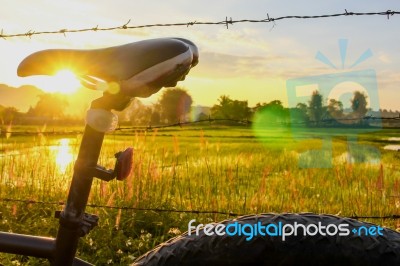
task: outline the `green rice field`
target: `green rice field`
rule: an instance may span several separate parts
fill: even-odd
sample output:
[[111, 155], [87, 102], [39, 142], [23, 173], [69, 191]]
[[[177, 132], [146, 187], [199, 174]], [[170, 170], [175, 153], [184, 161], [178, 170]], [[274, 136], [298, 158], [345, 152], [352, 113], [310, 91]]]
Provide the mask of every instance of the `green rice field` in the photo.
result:
[[[95, 179], [89, 203], [104, 207], [87, 207], [87, 212], [99, 215], [100, 225], [80, 241], [78, 256], [96, 265], [126, 265], [158, 244], [187, 230], [187, 222], [192, 219], [205, 223], [236, 217], [225, 214], [204, 214], [185, 212], [165, 212], [154, 210], [137, 210], [137, 208], [172, 210], [203, 211], [214, 211], [238, 214], [274, 212], [308, 212], [334, 214], [342, 216], [387, 216], [400, 214], [400, 152], [395, 150], [400, 143], [399, 129], [385, 129], [373, 132], [340, 131], [333, 137], [331, 145], [319, 155], [328, 151], [326, 158], [332, 166], [327, 168], [302, 168], [300, 162], [302, 154], [314, 161], [311, 150], [325, 148], [323, 139], [330, 136], [331, 131], [314, 129], [312, 133], [283, 128], [255, 129], [244, 127], [199, 125], [190, 127], [161, 129], [150, 131], [120, 131], [106, 136], [99, 164], [111, 169], [115, 163], [114, 154], [130, 146], [134, 148], [133, 170], [128, 179], [122, 182], [114, 180], [108, 183]], [[79, 147], [81, 134], [44, 135], [39, 133], [31, 134], [19, 134], [15, 133], [0, 136], [0, 231], [56, 237], [58, 220], [54, 218], [54, 212], [61, 209], [66, 197], [73, 168], [73, 162]], [[44, 261], [16, 255], [0, 254], [0, 265], [42, 265]], [[400, 219], [361, 219], [394, 229], [400, 228]], [[346, 134], [361, 146], [370, 147], [358, 149], [358, 154], [348, 153], [349, 143]], [[122, 210], [108, 207], [128, 207], [134, 209]], [[30, 200], [34, 203], [13, 201], [8, 200]], [[13, 129], [22, 132], [23, 128]]]

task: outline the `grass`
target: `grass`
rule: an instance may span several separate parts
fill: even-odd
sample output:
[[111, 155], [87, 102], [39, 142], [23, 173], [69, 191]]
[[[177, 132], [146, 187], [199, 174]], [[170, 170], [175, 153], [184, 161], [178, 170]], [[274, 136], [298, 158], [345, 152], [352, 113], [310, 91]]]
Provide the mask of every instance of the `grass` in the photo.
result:
[[[245, 214], [267, 212], [310, 212], [336, 214], [344, 216], [363, 215], [380, 216], [398, 214], [400, 205], [400, 156], [398, 152], [382, 150], [386, 138], [400, 136], [397, 130], [384, 130], [360, 134], [346, 130], [346, 134], [357, 136], [360, 144], [369, 145], [381, 150], [380, 164], [357, 163], [348, 165], [343, 159], [348, 146], [346, 139], [340, 136], [333, 138], [333, 167], [325, 169], [299, 169], [299, 154], [323, 146], [321, 136], [330, 132], [320, 130], [311, 134], [313, 138], [309, 139], [309, 132], [296, 132], [286, 129], [253, 129], [241, 127], [204, 126], [167, 129], [150, 132], [120, 132], [106, 136], [99, 163], [109, 168], [114, 167], [114, 153], [129, 146], [135, 147], [133, 172], [125, 182], [112, 181], [107, 183], [96, 179], [88, 202], [101, 205], [186, 210], [212, 210]], [[100, 225], [80, 242], [79, 256], [97, 265], [125, 265], [159, 243], [187, 230], [187, 222], [192, 219], [205, 223], [227, 219], [228, 215], [119, 210], [88, 207], [86, 211], [100, 215]], [[30, 199], [48, 202], [57, 202], [65, 200], [72, 171], [72, 164], [64, 165], [62, 172], [56, 158], [60, 152], [75, 157], [77, 152], [80, 136], [62, 136], [70, 142], [60, 142], [60, 137], [14, 136], [0, 139], [0, 198]], [[29, 204], [0, 201], [1, 211], [0, 230], [55, 237], [58, 223], [52, 213], [62, 207], [55, 205]], [[40, 265], [44, 261], [13, 255], [0, 254], [0, 264]], [[400, 227], [396, 220], [372, 220], [372, 222], [395, 229]]]

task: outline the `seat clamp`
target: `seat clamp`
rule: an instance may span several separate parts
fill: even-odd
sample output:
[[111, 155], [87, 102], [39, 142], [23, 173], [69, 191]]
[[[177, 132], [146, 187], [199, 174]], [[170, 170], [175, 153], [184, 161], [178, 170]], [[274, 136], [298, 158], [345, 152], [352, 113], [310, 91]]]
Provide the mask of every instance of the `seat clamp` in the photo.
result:
[[102, 109], [96, 109], [92, 108], [87, 111], [86, 119], [86, 123], [91, 127], [97, 131], [106, 133], [114, 131], [117, 128], [118, 124], [118, 116], [113, 113], [110, 111]]

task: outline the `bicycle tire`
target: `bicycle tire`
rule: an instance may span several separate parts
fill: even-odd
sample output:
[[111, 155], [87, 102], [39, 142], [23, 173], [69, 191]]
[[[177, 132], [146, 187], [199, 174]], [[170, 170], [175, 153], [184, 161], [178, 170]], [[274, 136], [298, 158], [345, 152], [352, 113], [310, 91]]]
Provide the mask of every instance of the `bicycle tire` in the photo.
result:
[[[359, 235], [352, 232], [346, 236], [325, 236], [318, 234], [314, 236], [305, 236], [301, 234], [289, 237], [283, 241], [280, 237], [262, 236], [255, 236], [251, 241], [246, 241], [246, 236], [216, 236], [207, 236], [202, 229], [198, 235], [185, 233], [161, 244], [152, 250], [141, 256], [131, 266], [176, 265], [188, 265], [192, 266], [203, 265], [211, 266], [216, 265], [400, 265], [400, 233], [390, 229], [382, 228], [382, 235], [374, 236]], [[311, 213], [299, 213], [269, 214], [248, 215], [233, 219], [219, 222], [226, 225], [233, 222], [237, 222], [241, 224], [255, 224], [259, 222], [263, 225], [280, 222], [294, 224], [294, 222], [305, 225], [321, 223], [322, 226], [333, 224], [337, 225], [345, 223], [349, 224], [349, 229], [362, 227], [369, 228], [377, 225], [348, 218], [331, 215], [319, 215]]]

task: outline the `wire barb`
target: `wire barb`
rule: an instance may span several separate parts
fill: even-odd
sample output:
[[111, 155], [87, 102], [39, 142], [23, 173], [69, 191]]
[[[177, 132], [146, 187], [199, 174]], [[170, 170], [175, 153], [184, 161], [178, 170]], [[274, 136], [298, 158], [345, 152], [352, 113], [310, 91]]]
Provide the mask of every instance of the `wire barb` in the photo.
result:
[[31, 36], [35, 34], [35, 32], [31, 30], [29, 30], [29, 31], [25, 33], [25, 37], [26, 36], [30, 38], [31, 38]]
[[354, 14], [358, 14], [359, 13], [348, 12], [346, 8], [345, 10], [345, 16], [354, 15]]
[[229, 21], [227, 16], [225, 20], [226, 28], [229, 29], [228, 25], [231, 24], [232, 25], [233, 24], [232, 17], [230, 17]]
[[387, 11], [387, 17], [388, 21], [391, 15], [392, 16], [396, 13], [394, 11], [388, 10]]
[[192, 26], [195, 24], [196, 24], [197, 21], [192, 21], [194, 22], [189, 22], [187, 23], [187, 27]]
[[120, 27], [123, 29], [128, 29], [128, 24], [130, 23], [131, 19], [129, 19], [125, 24]]
[[66, 37], [66, 33], [67, 29], [61, 29], [62, 30], [58, 31], [64, 35], [64, 37]]

